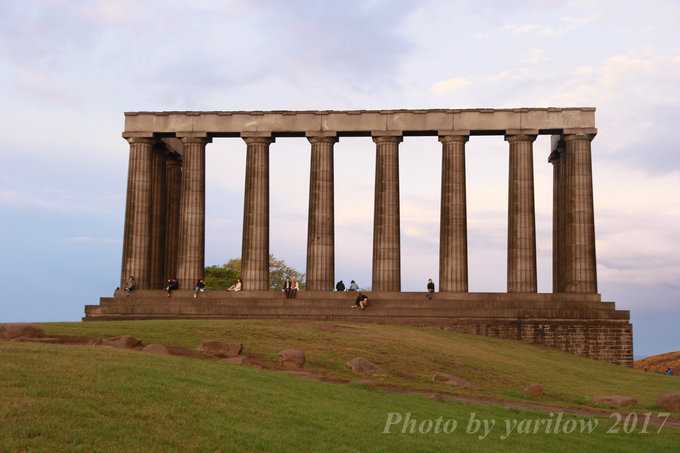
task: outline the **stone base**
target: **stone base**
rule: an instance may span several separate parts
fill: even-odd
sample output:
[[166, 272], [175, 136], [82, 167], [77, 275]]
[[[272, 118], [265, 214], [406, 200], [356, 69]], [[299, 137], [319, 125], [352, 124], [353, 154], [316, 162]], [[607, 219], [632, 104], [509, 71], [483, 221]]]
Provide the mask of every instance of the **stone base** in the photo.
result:
[[84, 321], [158, 319], [285, 319], [383, 323], [449, 330], [463, 333], [518, 340], [541, 344], [593, 359], [633, 367], [632, 327], [628, 311], [616, 310], [614, 302], [601, 302], [600, 294], [473, 293], [435, 293], [430, 301], [424, 293], [402, 293], [398, 292], [366, 293], [370, 302], [366, 310], [352, 308], [357, 293], [300, 292], [296, 299], [286, 299], [282, 293], [270, 291], [253, 291], [234, 293], [223, 291], [206, 291], [193, 298], [193, 290], [177, 290], [169, 299], [164, 291], [135, 291], [127, 298], [121, 290], [112, 298], [101, 298], [100, 305], [86, 305]]

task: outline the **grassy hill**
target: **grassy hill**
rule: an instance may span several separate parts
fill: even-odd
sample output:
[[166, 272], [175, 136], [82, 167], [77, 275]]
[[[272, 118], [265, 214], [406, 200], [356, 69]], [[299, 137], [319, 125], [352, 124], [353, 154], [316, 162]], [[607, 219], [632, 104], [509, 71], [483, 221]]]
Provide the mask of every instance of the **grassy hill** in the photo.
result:
[[[195, 321], [183, 320], [40, 324], [49, 336], [86, 336], [100, 339], [131, 333], [145, 342], [194, 349], [205, 339], [243, 342], [243, 354], [256, 367], [241, 367], [214, 360], [203, 360], [97, 347], [0, 342], [0, 451], [187, 451], [439, 451], [443, 449], [457, 451], [571, 451], [584, 448], [605, 451], [675, 451], [680, 441], [680, 428], [643, 426], [645, 412], [657, 416], [656, 397], [680, 389], [680, 379], [597, 362], [539, 346], [519, 342], [406, 327], [342, 323], [221, 320]], [[639, 404], [625, 426], [611, 418], [584, 418], [564, 415], [556, 434], [557, 413], [515, 411], [498, 405], [484, 406], [439, 401], [414, 394], [392, 394], [352, 384], [361, 378], [343, 367], [346, 362], [358, 355], [374, 362], [386, 372], [386, 377], [372, 378], [378, 385], [574, 407], [588, 407], [593, 396], [617, 394], [637, 397]], [[308, 362], [304, 370], [344, 385], [314, 381], [272, 371], [282, 369], [275, 358], [278, 352], [289, 347], [304, 350]], [[477, 391], [431, 381], [437, 371], [455, 375], [480, 385]], [[537, 398], [524, 397], [521, 390], [532, 382], [540, 383], [548, 396]], [[566, 420], [574, 420], [574, 433], [564, 429]], [[580, 423], [598, 421], [582, 434]], [[631, 410], [610, 410], [627, 416]], [[417, 423], [395, 422], [400, 417]], [[486, 436], [482, 419], [489, 422]], [[438, 419], [440, 432], [434, 432]]]
[[648, 357], [635, 361], [633, 366], [637, 369], [640, 369], [652, 372], [663, 373], [669, 368], [671, 368], [676, 376], [680, 374], [680, 351], [677, 351]]

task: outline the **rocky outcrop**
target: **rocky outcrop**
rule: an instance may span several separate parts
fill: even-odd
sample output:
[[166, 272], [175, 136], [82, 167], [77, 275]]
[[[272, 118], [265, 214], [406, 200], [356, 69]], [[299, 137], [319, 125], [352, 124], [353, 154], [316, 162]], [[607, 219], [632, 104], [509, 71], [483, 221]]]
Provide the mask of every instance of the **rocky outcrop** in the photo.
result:
[[17, 322], [18, 323], [11, 323], [0, 326], [0, 340], [9, 340], [22, 337], [25, 338], [44, 338], [45, 334], [42, 328], [35, 326], [34, 324]]
[[480, 387], [475, 384], [462, 378], [455, 376], [443, 373], [437, 373], [433, 378], [434, 381], [446, 383], [472, 389], [477, 389]]
[[142, 349], [142, 351], [156, 354], [165, 355], [170, 355], [170, 353], [169, 349], [165, 346], [161, 344], [149, 344]]
[[198, 350], [207, 354], [222, 358], [226, 358], [237, 357], [241, 352], [243, 347], [241, 343], [229, 342], [225, 342], [213, 340], [205, 340], [201, 342]]
[[116, 348], [131, 349], [141, 346], [141, 339], [130, 335], [124, 335], [103, 340], [101, 344], [103, 346], [108, 346]]
[[297, 367], [303, 367], [306, 362], [306, 360], [304, 352], [296, 349], [287, 349], [279, 352], [277, 358], [279, 362], [286, 366]]
[[665, 409], [670, 410], [680, 411], [680, 390], [675, 392], [668, 393], [659, 397], [656, 404], [660, 407]]
[[525, 396], [537, 397], [539, 397], [543, 396], [543, 391], [541, 385], [536, 383], [532, 383], [522, 391]]
[[374, 376], [387, 376], [384, 372], [373, 363], [367, 360], [359, 357], [353, 359], [346, 363], [346, 367], [352, 371], [357, 374], [368, 374]]

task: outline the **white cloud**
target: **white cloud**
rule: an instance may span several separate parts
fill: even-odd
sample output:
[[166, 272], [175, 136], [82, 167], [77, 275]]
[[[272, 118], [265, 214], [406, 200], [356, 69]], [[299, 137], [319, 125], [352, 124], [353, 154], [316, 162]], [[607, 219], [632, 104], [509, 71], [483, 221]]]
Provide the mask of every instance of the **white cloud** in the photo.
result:
[[461, 77], [457, 77], [442, 81], [440, 81], [432, 85], [431, 91], [437, 94], [442, 94], [460, 89], [471, 84], [470, 80], [466, 78]]

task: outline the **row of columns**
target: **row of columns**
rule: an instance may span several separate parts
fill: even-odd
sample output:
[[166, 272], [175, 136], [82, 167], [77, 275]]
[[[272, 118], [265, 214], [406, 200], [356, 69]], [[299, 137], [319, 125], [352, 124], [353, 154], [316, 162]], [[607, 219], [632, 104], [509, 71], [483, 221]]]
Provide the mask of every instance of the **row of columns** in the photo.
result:
[[[129, 138], [130, 153], [121, 286], [129, 275], [135, 275], [140, 289], [159, 289], [169, 277], [176, 276], [183, 288], [190, 288], [204, 274], [205, 230], [205, 147], [211, 138], [190, 136], [181, 138], [183, 149], [182, 157], [167, 152], [154, 138]], [[597, 293], [591, 158], [590, 144], [594, 134], [562, 134], [549, 158], [553, 166], [553, 292]], [[508, 245], [507, 292], [537, 292], [536, 245], [533, 165], [533, 144], [538, 130], [507, 131], [505, 138], [509, 145]], [[442, 147], [439, 283], [441, 292], [468, 292], [468, 277], [465, 146], [469, 138], [469, 131], [450, 131], [439, 136]], [[401, 291], [399, 172], [399, 144], [404, 138], [398, 134], [374, 134], [376, 153], [372, 285], [372, 291]], [[306, 274], [308, 291], [332, 291], [334, 286], [334, 145], [338, 140], [337, 134], [319, 133], [307, 137], [311, 145], [310, 185]], [[269, 147], [275, 140], [270, 134], [243, 137], [247, 147], [241, 272], [244, 290], [265, 291], [269, 288]]]

